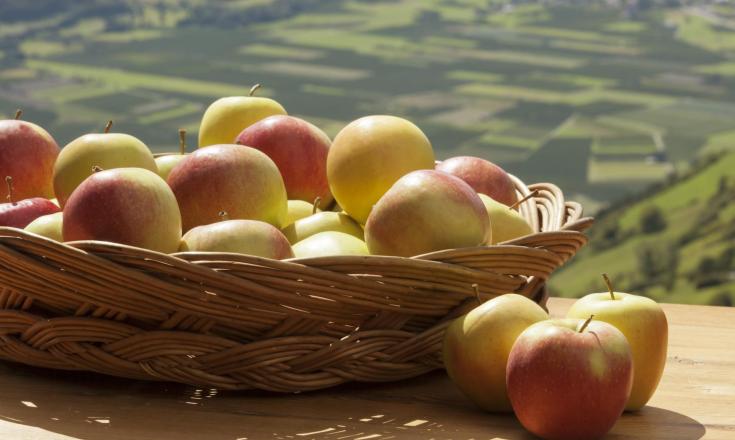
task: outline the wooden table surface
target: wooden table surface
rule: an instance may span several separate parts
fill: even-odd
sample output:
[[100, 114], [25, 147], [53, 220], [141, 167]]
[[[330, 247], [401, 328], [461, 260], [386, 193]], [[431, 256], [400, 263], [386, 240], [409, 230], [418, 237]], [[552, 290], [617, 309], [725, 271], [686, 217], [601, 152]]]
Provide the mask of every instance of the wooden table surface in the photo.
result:
[[[129, 381], [80, 372], [60, 373], [0, 362], [0, 439], [169, 440], [205, 439], [210, 440], [278, 439], [373, 440], [404, 439], [531, 439], [512, 415], [493, 415], [479, 411], [457, 391], [442, 371], [414, 379], [394, 384], [355, 384], [307, 394], [281, 395], [258, 392], [222, 392], [179, 385]], [[649, 405], [638, 413], [624, 414], [607, 438], [676, 439], [735, 439], [735, 309], [673, 305], [664, 305], [670, 324], [669, 357], [662, 383]], [[553, 316], [561, 316], [571, 304], [570, 300], [552, 299], [549, 305]]]

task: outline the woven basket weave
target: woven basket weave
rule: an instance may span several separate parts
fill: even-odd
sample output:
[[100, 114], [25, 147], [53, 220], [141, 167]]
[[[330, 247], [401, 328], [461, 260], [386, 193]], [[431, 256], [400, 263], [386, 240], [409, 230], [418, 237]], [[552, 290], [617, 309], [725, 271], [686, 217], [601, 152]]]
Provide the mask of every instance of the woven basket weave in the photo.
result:
[[537, 233], [501, 245], [447, 250], [410, 258], [379, 256], [340, 256], [279, 261], [237, 254], [205, 253], [163, 254], [127, 246], [103, 242], [58, 243], [14, 228], [0, 227], [0, 358], [53, 369], [84, 370], [137, 379], [169, 381], [226, 389], [260, 389], [284, 392], [315, 390], [350, 381], [393, 381], [415, 376], [441, 367], [441, 344], [444, 331], [451, 319], [492, 297], [509, 292], [521, 293], [543, 304], [546, 298], [544, 281], [587, 242], [582, 232], [591, 224], [578, 203], [566, 202], [559, 188], [550, 184], [526, 185], [514, 178], [520, 197], [539, 189], [538, 194], [521, 205], [520, 211]]

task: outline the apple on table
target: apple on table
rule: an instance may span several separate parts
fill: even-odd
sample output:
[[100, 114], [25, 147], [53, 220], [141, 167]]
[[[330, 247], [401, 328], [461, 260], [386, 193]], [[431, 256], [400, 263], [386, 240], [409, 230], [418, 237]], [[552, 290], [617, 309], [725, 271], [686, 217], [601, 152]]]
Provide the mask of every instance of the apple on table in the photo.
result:
[[614, 325], [626, 336], [632, 351], [634, 370], [634, 379], [630, 398], [626, 406], [626, 410], [637, 410], [643, 407], [653, 395], [662, 376], [667, 357], [668, 335], [668, 323], [663, 309], [653, 300], [646, 297], [620, 292], [615, 292], [608, 275], [602, 274], [609, 292], [590, 294], [576, 301], [568, 312], [567, 317], [576, 318], [591, 314], [597, 319]]
[[506, 378], [508, 395], [514, 411], [521, 424], [532, 433], [546, 440], [583, 440], [600, 438], [610, 430], [622, 414], [631, 391], [633, 380], [633, 361], [629, 345], [622, 332], [610, 324], [595, 320], [590, 316], [586, 319], [552, 319], [533, 324], [520, 334], [513, 345], [508, 360]]

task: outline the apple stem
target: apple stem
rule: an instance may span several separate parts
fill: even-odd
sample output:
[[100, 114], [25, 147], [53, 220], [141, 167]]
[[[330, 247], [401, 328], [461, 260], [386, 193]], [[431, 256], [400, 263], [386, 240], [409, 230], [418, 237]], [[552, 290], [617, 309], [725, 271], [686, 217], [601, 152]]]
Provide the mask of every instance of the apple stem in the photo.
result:
[[227, 211], [223, 210], [219, 212], [218, 215], [222, 220], [223, 221], [229, 220], [229, 215]]
[[538, 189], [534, 189], [534, 190], [524, 197], [516, 202], [509, 206], [509, 209], [516, 209], [519, 205], [528, 200], [538, 195], [539, 191]]
[[179, 140], [180, 154], [183, 155], [186, 153], [186, 130], [182, 128], [178, 130], [179, 136]]
[[261, 84], [257, 83], [258, 84], [253, 85], [250, 90], [248, 96], [253, 96], [256, 91], [261, 88]]
[[105, 135], [106, 134], [109, 133], [110, 130], [113, 124], [113, 122], [114, 121], [110, 120], [106, 123], [104, 130]]
[[16, 205], [16, 203], [13, 198], [13, 180], [11, 176], [6, 176], [5, 179], [7, 187], [8, 193], [7, 197], [8, 202], [14, 205]]
[[321, 197], [317, 196], [314, 200], [313, 205], [312, 214], [316, 214], [319, 208], [319, 206], [321, 202]]
[[92, 171], [95, 173], [97, 173], [105, 170], [99, 166], [96, 165], [92, 167]]
[[15, 113], [14, 119], [17, 120], [19, 120], [21, 117], [23, 113], [23, 110], [21, 109], [17, 109]]
[[612, 284], [611, 281], [606, 273], [603, 273], [602, 276], [607, 287], [609, 291], [610, 295], [613, 300], [617, 299], [616, 298], [614, 294], [614, 289]]
[[473, 283], [471, 286], [473, 289], [477, 300], [479, 304], [482, 304], [482, 301], [480, 297], [480, 293], [479, 286], [477, 283]]
[[594, 314], [592, 314], [583, 324], [579, 330], [578, 332], [581, 333], [585, 330], [590, 323], [594, 317]]

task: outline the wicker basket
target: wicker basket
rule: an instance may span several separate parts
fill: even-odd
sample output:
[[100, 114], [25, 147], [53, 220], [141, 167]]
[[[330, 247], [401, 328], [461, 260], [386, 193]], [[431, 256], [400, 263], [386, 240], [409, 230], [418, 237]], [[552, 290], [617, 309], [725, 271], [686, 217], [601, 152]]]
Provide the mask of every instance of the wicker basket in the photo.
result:
[[[164, 254], [106, 242], [79, 242], [62, 244], [13, 228], [0, 228], [0, 358], [53, 369], [83, 370], [136, 379], [168, 381], [226, 389], [256, 389], [291, 392], [320, 389], [351, 381], [393, 381], [416, 376], [440, 367], [442, 334], [452, 318], [497, 295], [514, 291], [545, 303], [544, 281], [587, 242], [583, 232], [591, 223], [577, 203], [565, 201], [560, 189], [550, 184], [535, 184], [538, 194], [521, 205], [520, 211], [538, 233], [496, 246], [446, 250], [412, 258], [339, 256], [279, 261], [237, 254], [203, 253]], [[519, 195], [530, 194], [529, 188], [514, 177]]]

